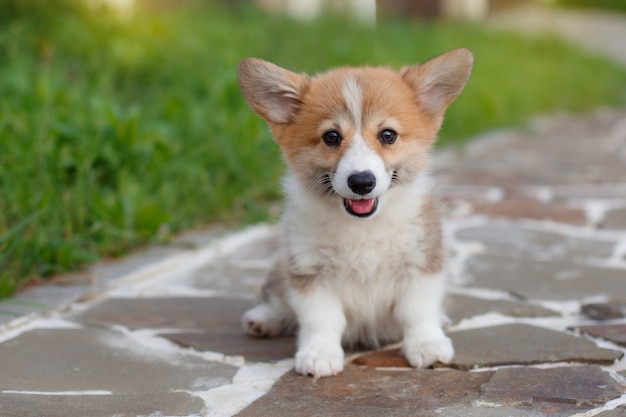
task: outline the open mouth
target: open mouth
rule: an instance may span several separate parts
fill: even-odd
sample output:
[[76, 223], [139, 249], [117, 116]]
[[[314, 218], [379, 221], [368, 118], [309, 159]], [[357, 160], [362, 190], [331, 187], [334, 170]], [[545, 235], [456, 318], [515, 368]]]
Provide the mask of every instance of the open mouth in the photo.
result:
[[371, 199], [343, 199], [344, 206], [347, 212], [352, 215], [357, 217], [364, 218], [371, 216], [376, 211], [378, 204], [378, 198]]

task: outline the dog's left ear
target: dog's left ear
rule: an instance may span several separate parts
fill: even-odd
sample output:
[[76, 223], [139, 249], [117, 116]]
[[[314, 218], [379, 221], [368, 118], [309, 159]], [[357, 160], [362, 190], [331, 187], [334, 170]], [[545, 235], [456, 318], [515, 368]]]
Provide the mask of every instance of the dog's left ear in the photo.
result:
[[423, 64], [406, 68], [401, 71], [401, 77], [415, 87], [418, 102], [424, 110], [435, 119], [439, 125], [442, 121], [444, 112], [450, 103], [461, 93], [471, 73], [473, 62], [473, 54], [467, 49], [457, 49], [434, 58]]
[[249, 58], [240, 62], [238, 66], [238, 77], [242, 92], [252, 108], [269, 123], [278, 124], [287, 124], [291, 122], [300, 109], [302, 93], [307, 89], [310, 80], [308, 76], [292, 72], [269, 62], [259, 59]]

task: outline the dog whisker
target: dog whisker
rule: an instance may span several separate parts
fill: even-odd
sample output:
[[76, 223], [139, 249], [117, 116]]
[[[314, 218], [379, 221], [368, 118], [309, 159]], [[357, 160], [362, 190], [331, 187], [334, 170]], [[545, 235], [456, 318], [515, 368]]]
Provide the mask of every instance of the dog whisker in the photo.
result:
[[313, 175], [310, 182], [310, 187], [317, 195], [324, 196], [332, 196], [337, 195], [332, 185], [332, 179], [333, 173], [329, 172], [324, 172]]
[[401, 184], [402, 181], [398, 172], [398, 169], [397, 169], [393, 171], [391, 178], [391, 183], [392, 185], [396, 185]]

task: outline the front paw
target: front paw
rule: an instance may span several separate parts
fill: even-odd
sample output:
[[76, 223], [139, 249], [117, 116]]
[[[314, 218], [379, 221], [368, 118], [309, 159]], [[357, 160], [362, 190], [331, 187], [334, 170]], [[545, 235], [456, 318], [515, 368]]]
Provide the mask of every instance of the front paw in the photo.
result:
[[448, 364], [454, 355], [454, 350], [451, 341], [448, 337], [444, 336], [443, 337], [428, 341], [422, 342], [409, 342], [405, 341], [404, 346], [404, 353], [407, 359], [413, 367], [422, 368], [428, 367], [437, 361]]
[[311, 375], [316, 378], [335, 375], [343, 371], [344, 363], [344, 354], [341, 347], [327, 349], [317, 349], [303, 348], [299, 349], [295, 356], [295, 371], [303, 375]]

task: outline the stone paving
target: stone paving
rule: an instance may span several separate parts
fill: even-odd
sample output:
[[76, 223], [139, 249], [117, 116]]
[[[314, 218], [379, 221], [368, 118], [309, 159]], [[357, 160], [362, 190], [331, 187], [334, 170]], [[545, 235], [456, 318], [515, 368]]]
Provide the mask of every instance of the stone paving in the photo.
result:
[[[374, 352], [349, 352], [345, 372], [335, 377], [316, 380], [293, 373], [294, 338], [251, 339], [240, 330], [240, 314], [254, 303], [253, 296], [272, 262], [276, 247], [275, 229], [264, 224], [225, 236], [213, 231], [188, 234], [166, 247], [155, 247], [119, 261], [98, 264], [84, 272], [58, 278], [53, 284], [34, 287], [0, 303], [0, 417], [145, 416], [453, 416], [508, 417], [527, 416], [626, 417], [626, 141], [626, 111], [603, 111], [588, 117], [558, 116], [536, 120], [528, 129], [496, 132], [479, 139], [462, 151], [448, 150], [437, 154], [434, 172], [445, 208], [445, 229], [450, 250], [446, 310], [451, 322], [446, 330], [455, 344], [456, 355], [452, 363], [420, 371], [408, 367], [396, 344]], [[491, 25], [535, 31], [551, 29], [589, 49], [626, 64], [625, 21], [610, 15], [572, 12], [549, 15], [531, 8], [498, 17]]]
[[433, 170], [445, 208], [445, 229], [450, 250], [446, 309], [451, 321], [447, 329], [457, 351], [452, 363], [424, 370], [410, 368], [395, 345], [373, 352], [348, 352], [346, 370], [338, 376], [316, 380], [293, 372], [294, 337], [251, 339], [240, 330], [240, 314], [253, 304], [253, 296], [275, 256], [276, 238], [273, 226], [260, 225], [232, 234], [202, 233], [182, 238], [170, 247], [157, 248], [116, 263], [102, 264], [51, 285], [34, 288], [0, 304], [4, 326], [0, 328], [0, 416], [349, 416], [626, 416], [626, 148], [626, 111], [605, 110], [588, 117], [556, 116], [537, 120], [525, 130], [495, 132], [464, 149], [439, 152]]

